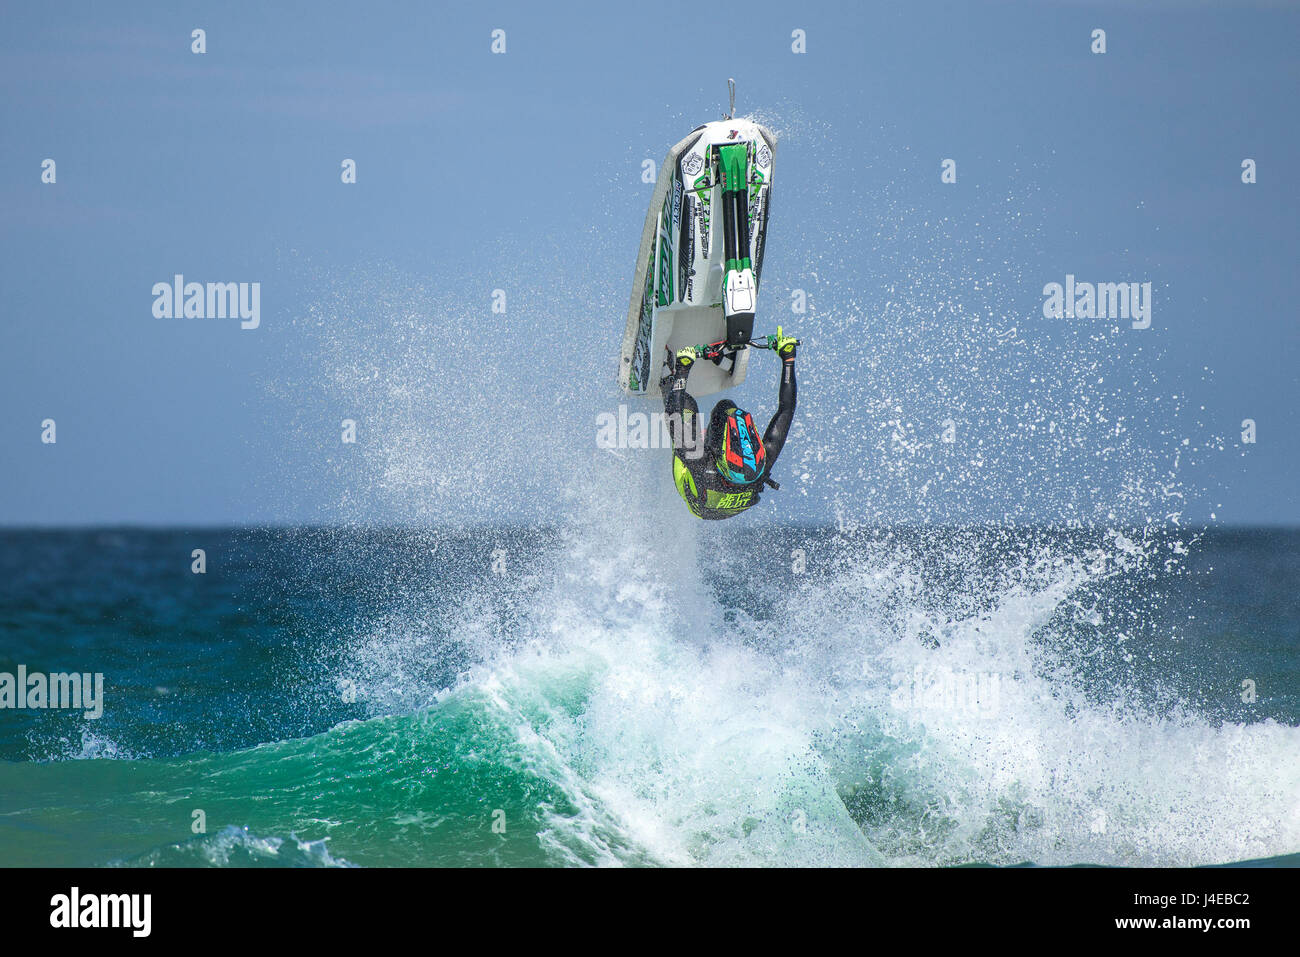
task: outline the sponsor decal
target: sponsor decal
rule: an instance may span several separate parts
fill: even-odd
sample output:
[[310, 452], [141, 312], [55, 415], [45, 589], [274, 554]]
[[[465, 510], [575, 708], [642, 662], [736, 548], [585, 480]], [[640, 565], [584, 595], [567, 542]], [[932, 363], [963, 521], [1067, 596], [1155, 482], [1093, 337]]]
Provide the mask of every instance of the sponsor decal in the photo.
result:
[[694, 208], [696, 204], [692, 196], [687, 196], [684, 217], [688, 227], [685, 232], [686, 247], [679, 251], [680, 266], [683, 272], [683, 277], [681, 281], [683, 301], [688, 303], [693, 301], [693, 283], [695, 275], [695, 215]]
[[657, 289], [656, 304], [660, 306], [668, 305], [673, 299], [673, 251], [670, 232], [670, 224], [672, 196], [665, 196], [658, 224], [659, 266], [657, 276]]
[[695, 188], [700, 191], [696, 194], [699, 198], [699, 241], [702, 258], [708, 260], [710, 253], [710, 218], [711, 198], [710, 189], [700, 189], [707, 178], [701, 175], [695, 182]]
[[632, 368], [629, 378], [629, 386], [634, 391], [644, 391], [644, 383], [648, 382], [650, 363], [650, 343], [651, 323], [653, 312], [653, 287], [655, 254], [652, 248], [646, 267], [646, 280], [643, 292], [642, 307], [638, 329], [638, 334], [632, 361]]
[[758, 165], [765, 168], [769, 166], [771, 159], [771, 150], [764, 144], [758, 151], [756, 160]]
[[661, 306], [668, 305], [673, 299], [673, 252], [670, 237], [661, 234], [660, 243], [659, 290], [656, 304]]
[[694, 176], [699, 173], [703, 166], [704, 160], [702, 154], [696, 152], [692, 152], [685, 157], [682, 164], [682, 171], [685, 176]]
[[730, 493], [721, 495], [717, 501], [712, 507], [718, 509], [736, 509], [749, 507], [754, 492], [748, 491], [742, 492]]

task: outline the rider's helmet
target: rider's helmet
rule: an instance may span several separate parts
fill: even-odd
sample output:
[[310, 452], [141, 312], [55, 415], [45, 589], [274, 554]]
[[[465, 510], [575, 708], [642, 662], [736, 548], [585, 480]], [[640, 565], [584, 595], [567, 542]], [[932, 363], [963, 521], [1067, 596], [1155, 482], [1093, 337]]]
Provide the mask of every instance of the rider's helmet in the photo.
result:
[[713, 409], [710, 426], [710, 445], [715, 457], [715, 465], [720, 475], [732, 484], [749, 485], [761, 480], [766, 468], [766, 456], [762, 438], [750, 414], [738, 408], [729, 400], [722, 400]]

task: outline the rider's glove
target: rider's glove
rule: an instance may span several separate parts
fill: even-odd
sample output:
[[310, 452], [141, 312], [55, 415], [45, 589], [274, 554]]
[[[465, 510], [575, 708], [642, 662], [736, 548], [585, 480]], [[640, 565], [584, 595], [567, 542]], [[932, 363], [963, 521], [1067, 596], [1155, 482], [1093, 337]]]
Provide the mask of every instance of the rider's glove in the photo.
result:
[[791, 359], [795, 357], [798, 340], [794, 337], [783, 335], [782, 327], [778, 326], [776, 337], [775, 350], [782, 360]]
[[675, 364], [678, 371], [687, 370], [692, 366], [696, 358], [696, 354], [694, 348], [687, 348], [679, 349], [676, 354], [676, 360]]

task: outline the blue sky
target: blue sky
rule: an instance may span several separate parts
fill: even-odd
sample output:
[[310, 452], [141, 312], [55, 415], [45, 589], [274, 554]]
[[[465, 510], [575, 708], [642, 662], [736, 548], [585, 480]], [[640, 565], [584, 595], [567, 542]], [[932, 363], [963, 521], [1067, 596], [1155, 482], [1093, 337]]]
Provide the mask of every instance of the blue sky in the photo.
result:
[[[2, 256], [0, 523], [202, 523], [501, 516], [563, 507], [565, 477], [596, 458], [594, 416], [621, 401], [611, 385], [637, 240], [649, 193], [640, 166], [724, 107], [726, 77], [737, 77], [739, 112], [754, 110], [781, 133], [759, 331], [783, 321], [804, 337], [800, 421], [782, 464], [804, 483], [785, 515], [824, 520], [846, 502], [881, 520], [1103, 517], [1117, 504], [1201, 522], [1297, 523], [1297, 280], [1298, 10], [1282, 5], [1047, 3], [748, 4], [733, 26], [701, 20], [700, 7], [609, 4], [180, 4], [7, 6], [0, 44]], [[1042, 318], [1042, 288], [1071, 274], [1090, 281], [1151, 281], [1155, 303], [1150, 330]], [[154, 318], [150, 288], [180, 272], [190, 280], [261, 282], [262, 325]], [[339, 417], [360, 416], [382, 453], [349, 465], [335, 444]], [[552, 463], [523, 469], [528, 479], [482, 482], [494, 442]], [[776, 391], [757, 362], [742, 400], [768, 415]], [[355, 384], [366, 371], [404, 383], [379, 401]], [[483, 406], [518, 408], [526, 435], [482, 416]], [[432, 472], [430, 502], [412, 511], [425, 452]], [[945, 418], [958, 423], [957, 450], [930, 441]], [[809, 292], [812, 311], [790, 315], [792, 290]], [[511, 297], [505, 318], [488, 308], [496, 287]], [[342, 159], [357, 160], [358, 183], [340, 183]], [[56, 419], [58, 444], [40, 444], [43, 419]], [[1258, 162], [1258, 183], [1240, 183], [1244, 157]], [[1107, 53], [1089, 52], [1092, 29], [1106, 29]], [[940, 183], [942, 159], [957, 160], [957, 183]], [[40, 183], [44, 158], [57, 160], [57, 184]], [[1258, 442], [1241, 445], [1244, 418], [1257, 421]], [[206, 30], [207, 53], [190, 52], [192, 29]], [[495, 28], [506, 30], [506, 54], [489, 52]], [[791, 52], [792, 30], [805, 30], [807, 53]], [[1126, 423], [1116, 450], [1106, 443], [1113, 421]], [[1069, 448], [1051, 446], [1072, 422]]]

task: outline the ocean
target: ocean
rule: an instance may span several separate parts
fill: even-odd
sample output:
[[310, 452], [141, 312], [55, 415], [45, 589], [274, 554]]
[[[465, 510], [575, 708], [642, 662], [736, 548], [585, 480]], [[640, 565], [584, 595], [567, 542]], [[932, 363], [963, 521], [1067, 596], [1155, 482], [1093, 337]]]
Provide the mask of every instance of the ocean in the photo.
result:
[[103, 674], [102, 717], [77, 708], [0, 708], [0, 865], [181, 866], [722, 866], [1195, 865], [1300, 862], [1300, 531], [1260, 529], [765, 526], [695, 522], [677, 508], [668, 521], [613, 515], [551, 526], [0, 530], [0, 674]]

